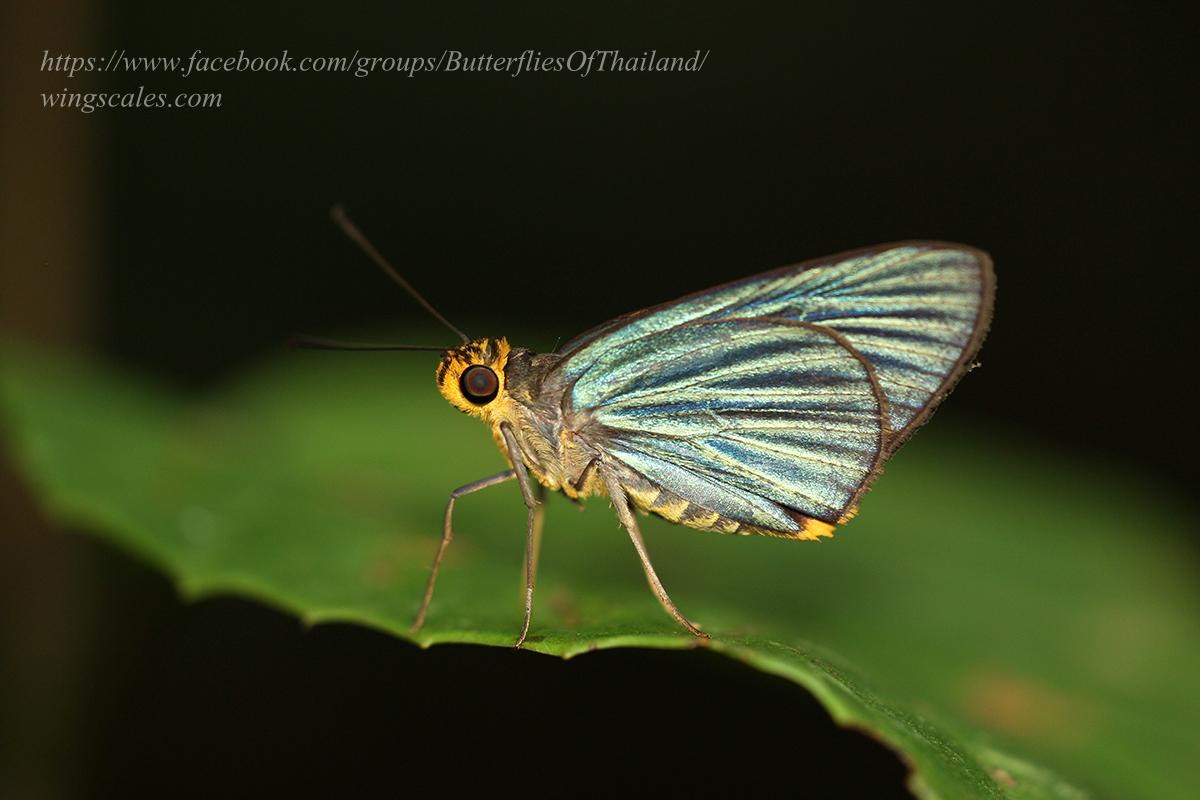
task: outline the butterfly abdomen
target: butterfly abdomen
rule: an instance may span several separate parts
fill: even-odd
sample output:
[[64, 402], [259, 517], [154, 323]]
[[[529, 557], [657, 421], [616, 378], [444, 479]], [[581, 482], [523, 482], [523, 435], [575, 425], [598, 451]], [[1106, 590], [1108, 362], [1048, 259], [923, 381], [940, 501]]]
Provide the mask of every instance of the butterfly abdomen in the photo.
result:
[[792, 539], [815, 540], [821, 537], [831, 537], [836, 526], [799, 514], [794, 515], [799, 527], [798, 531], [784, 531], [767, 529], [728, 517], [682, 497], [639, 476], [626, 480], [626, 492], [632, 504], [642, 511], [659, 516], [671, 522], [702, 530], [713, 530], [721, 533], [743, 535], [760, 534]]

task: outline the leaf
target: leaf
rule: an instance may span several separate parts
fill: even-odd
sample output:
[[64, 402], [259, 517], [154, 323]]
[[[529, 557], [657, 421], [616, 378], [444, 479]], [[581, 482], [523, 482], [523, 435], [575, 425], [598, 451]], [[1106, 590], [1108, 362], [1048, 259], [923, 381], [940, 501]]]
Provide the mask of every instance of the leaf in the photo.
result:
[[[937, 424], [905, 448], [866, 500], [861, 517], [825, 544], [715, 536], [648, 519], [643, 526], [657, 567], [680, 607], [714, 634], [711, 649], [796, 682], [812, 693], [839, 723], [866, 730], [896, 750], [912, 767], [911, 786], [920, 797], [1075, 798], [1083, 794], [1048, 770], [1011, 753], [1026, 752], [1116, 797], [1185, 798], [1197, 781], [1200, 661], [1194, 562], [1179, 546], [1182, 516], [1152, 490], [1038, 451]], [[413, 358], [392, 361], [299, 353], [209, 398], [190, 402], [92, 366], [12, 352], [0, 376], [7, 437], [46, 507], [166, 569], [190, 597], [235, 591], [290, 610], [312, 623], [335, 619], [369, 625], [421, 643], [464, 642], [510, 646], [519, 628], [524, 510], [514, 483], [463, 498], [456, 507], [456, 535], [425, 630], [411, 638], [407, 631], [423, 589], [449, 489], [504, 468], [486, 430], [447, 407], [433, 389], [430, 365]], [[569, 658], [601, 647], [695, 647], [658, 607], [645, 586], [635, 554], [605, 500], [592, 500], [584, 514], [551, 497], [529, 649]]]

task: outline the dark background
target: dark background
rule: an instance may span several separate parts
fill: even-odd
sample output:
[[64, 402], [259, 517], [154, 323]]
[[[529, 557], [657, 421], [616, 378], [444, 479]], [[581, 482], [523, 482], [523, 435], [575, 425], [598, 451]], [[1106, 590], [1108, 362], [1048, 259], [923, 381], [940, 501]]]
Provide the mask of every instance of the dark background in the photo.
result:
[[754, 9], [687, 5], [616, 14], [543, 6], [522, 11], [485, 5], [451, 14], [402, 10], [280, 16], [284, 10], [217, 14], [208, 6], [157, 18], [115, 5], [105, 13], [103, 44], [149, 53], [231, 52], [317, 54], [436, 54], [445, 45], [469, 53], [609, 47], [689, 54], [696, 48], [713, 50], [700, 74], [573, 76], [434, 75], [411, 79], [310, 74], [111, 78], [113, 89], [143, 84], [225, 94], [221, 111], [101, 114], [102, 259], [99, 331], [105, 349], [173, 380], [203, 385], [278, 346], [282, 332], [406, 319], [450, 341], [345, 242], [325, 216], [331, 202], [343, 202], [380, 246], [451, 319], [474, 335], [502, 334], [516, 326], [542, 333], [544, 347], [614, 315], [736, 277], [865, 244], [908, 238], [939, 238], [975, 244], [993, 254], [1000, 282], [995, 325], [977, 371], [945, 413], [1029, 431], [1169, 479], [1190, 457], [1172, 436], [1148, 432], [1187, 419], [1192, 398], [1173, 381], [1194, 295], [1178, 283], [1191, 272], [1196, 185], [1189, 180], [1194, 141], [1188, 121], [1191, 31], [1167, 9], [1147, 4], [1044, 5], [1024, 12], [1010, 3], [911, 7], [828, 3]]
[[[258, 5], [149, 10], [138, 3], [76, 4], [54, 14], [22, 6], [7, 27], [7, 90], [19, 112], [5, 127], [5, 299], [6, 328], [100, 352], [154, 378], [204, 392], [275, 355], [293, 330], [334, 334], [396, 322], [424, 341], [451, 342], [409, 299], [389, 285], [327, 221], [328, 206], [342, 201], [383, 252], [455, 323], [475, 336], [521, 333], [543, 349], [611, 316], [753, 272], [889, 239], [938, 238], [975, 244], [994, 255], [999, 282], [995, 324], [973, 372], [938, 417], [1082, 454], [1182, 493], [1190, 490], [1194, 31], [1169, 4]], [[602, 765], [629, 780], [642, 767], [675, 779], [737, 780], [752, 763], [757, 776], [819, 787], [850, 747], [875, 747], [849, 734], [829, 733], [821, 711], [793, 687], [715, 660], [639, 652], [568, 664], [517, 654], [451, 648], [427, 653], [358, 629], [303, 630], [291, 620], [237, 601], [179, 606], [161, 580], [93, 544], [33, 533], [10, 537], [0, 560], [39, 558], [46, 569], [91, 577], [49, 584], [26, 576], [21, 592], [72, 586], [70, 600], [28, 600], [14, 615], [63, 627], [85, 626], [97, 642], [64, 681], [69, 735], [30, 736], [27, 782], [51, 794], [127, 780], [146, 792], [205, 793], [216, 776], [245, 787], [280, 781], [318, 793], [342, 780], [399, 783], [429, 759], [456, 777], [493, 775], [514, 787], [548, 772], [576, 775]], [[437, 55], [443, 48], [514, 56], [527, 47], [557, 56], [598, 47], [666, 53], [712, 50], [699, 74], [159, 74], [67, 78], [36, 72], [42, 54]], [[41, 110], [38, 92], [85, 90], [222, 91], [221, 110]], [[206, 688], [198, 708], [162, 708], [180, 686]], [[31, 503], [10, 480], [14, 505], [34, 532], [42, 524]], [[324, 751], [336, 779], [327, 783], [299, 768]], [[878, 752], [882, 770], [850, 770], [893, 785], [898, 767]], [[554, 731], [526, 724], [550, 709], [562, 710]], [[362, 691], [334, 699], [325, 689], [361, 679]], [[797, 740], [834, 742], [830, 751], [797, 746]], [[777, 712], [745, 716], [749, 700]], [[661, 738], [647, 727], [672, 719]]]

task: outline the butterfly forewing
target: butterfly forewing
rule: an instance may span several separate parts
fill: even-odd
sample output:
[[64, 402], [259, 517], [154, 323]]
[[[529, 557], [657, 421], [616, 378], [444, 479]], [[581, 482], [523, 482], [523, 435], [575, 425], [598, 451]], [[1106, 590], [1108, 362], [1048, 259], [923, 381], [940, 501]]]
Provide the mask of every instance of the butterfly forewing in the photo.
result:
[[775, 317], [818, 324], [836, 330], [871, 363], [888, 400], [892, 437], [888, 448], [894, 451], [948, 389], [976, 350], [989, 321], [993, 281], [988, 256], [972, 248], [931, 242], [917, 242], [858, 251], [761, 274], [608, 322], [568, 343], [562, 350], [568, 358], [563, 370], [568, 381], [611, 348], [645, 335], [701, 319]]

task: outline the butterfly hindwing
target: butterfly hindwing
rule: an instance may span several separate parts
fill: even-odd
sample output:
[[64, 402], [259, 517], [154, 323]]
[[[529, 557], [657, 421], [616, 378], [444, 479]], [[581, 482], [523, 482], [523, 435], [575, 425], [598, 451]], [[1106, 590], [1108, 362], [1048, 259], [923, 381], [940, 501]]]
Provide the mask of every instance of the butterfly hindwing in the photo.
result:
[[789, 320], [728, 318], [692, 322], [632, 339], [607, 350], [573, 381], [568, 402], [576, 411], [573, 421], [616, 459], [674, 495], [746, 526], [788, 534], [801, 531], [793, 512], [835, 523], [854, 502], [865, 480], [876, 467], [885, 442], [884, 401], [867, 363], [830, 330]]

